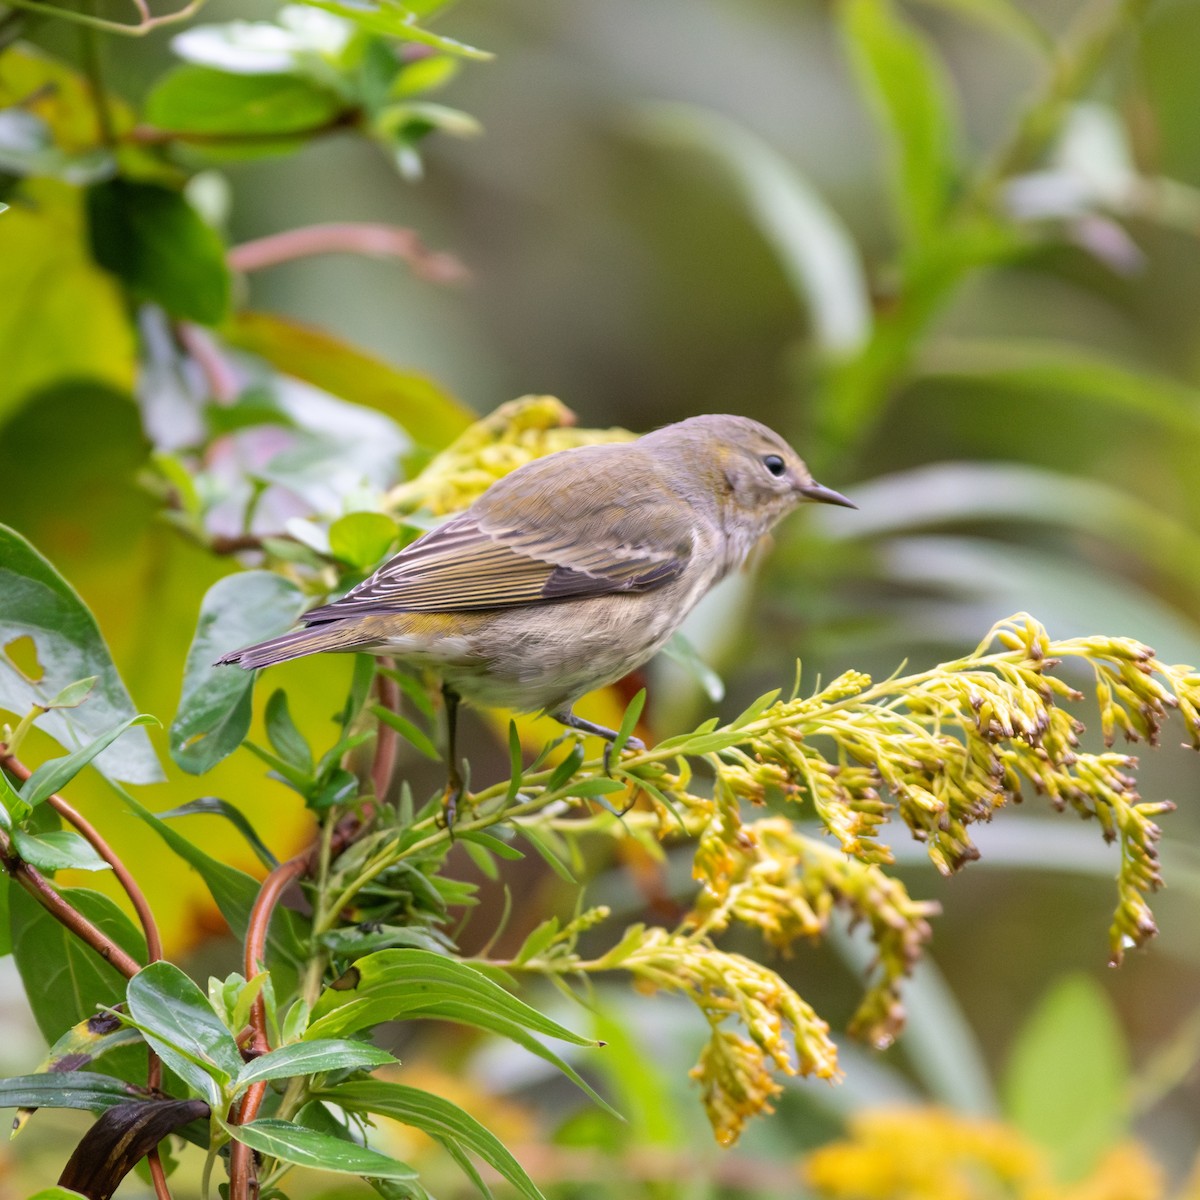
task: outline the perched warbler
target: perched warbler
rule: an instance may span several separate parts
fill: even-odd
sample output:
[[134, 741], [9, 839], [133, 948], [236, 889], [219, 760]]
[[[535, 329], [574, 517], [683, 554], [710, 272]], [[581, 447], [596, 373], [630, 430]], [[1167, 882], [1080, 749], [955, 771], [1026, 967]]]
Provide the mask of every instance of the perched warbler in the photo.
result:
[[751, 549], [780, 519], [806, 500], [855, 507], [846, 497], [814, 482], [804, 462], [776, 433], [751, 419], [732, 415], [703, 415], [672, 424], [630, 442], [573, 447], [527, 463], [496, 482], [467, 509], [405, 548], [339, 600], [303, 614], [305, 628], [229, 653], [218, 662], [253, 669], [321, 651], [358, 651], [387, 656], [440, 675], [447, 704], [449, 777], [445, 813], [450, 821], [462, 787], [455, 754], [455, 723], [458, 700], [526, 712], [542, 710], [566, 726], [613, 741], [617, 733], [576, 716], [572, 706], [583, 694], [621, 678], [658, 652], [706, 591], [742, 563]]

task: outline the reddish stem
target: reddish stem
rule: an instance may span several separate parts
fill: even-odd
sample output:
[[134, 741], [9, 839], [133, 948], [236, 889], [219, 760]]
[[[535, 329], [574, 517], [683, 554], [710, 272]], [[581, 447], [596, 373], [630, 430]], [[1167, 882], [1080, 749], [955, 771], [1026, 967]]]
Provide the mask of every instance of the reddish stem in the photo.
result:
[[439, 283], [457, 283], [469, 278], [467, 270], [457, 258], [447, 253], [429, 250], [412, 229], [373, 223], [344, 222], [313, 225], [285, 231], [246, 242], [229, 250], [226, 258], [233, 270], [251, 272], [305, 257], [334, 253], [349, 253], [382, 258], [401, 258], [420, 278]]

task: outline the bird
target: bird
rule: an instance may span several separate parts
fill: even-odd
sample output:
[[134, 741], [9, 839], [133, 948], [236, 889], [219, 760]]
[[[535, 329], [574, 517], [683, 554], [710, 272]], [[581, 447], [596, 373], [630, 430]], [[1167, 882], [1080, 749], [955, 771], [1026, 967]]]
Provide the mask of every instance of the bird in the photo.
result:
[[[618, 732], [575, 715], [573, 707], [584, 694], [614, 682], [649, 660], [673, 635], [693, 607], [714, 585], [742, 564], [751, 550], [782, 518], [806, 501], [856, 508], [844, 495], [815, 482], [803, 460], [781, 436], [757, 421], [740, 415], [704, 414], [664, 426], [631, 441], [574, 447], [532, 460], [496, 481], [467, 508], [401, 550], [339, 599], [304, 612], [300, 629], [227, 653], [216, 663], [254, 670], [318, 652], [357, 652], [385, 656], [440, 677], [446, 710], [448, 778], [443, 798], [443, 821], [452, 825], [464, 789], [456, 752], [457, 713], [461, 700], [479, 706], [548, 714], [565, 727], [614, 742]], [[630, 736], [625, 746], [641, 751], [644, 744]]]

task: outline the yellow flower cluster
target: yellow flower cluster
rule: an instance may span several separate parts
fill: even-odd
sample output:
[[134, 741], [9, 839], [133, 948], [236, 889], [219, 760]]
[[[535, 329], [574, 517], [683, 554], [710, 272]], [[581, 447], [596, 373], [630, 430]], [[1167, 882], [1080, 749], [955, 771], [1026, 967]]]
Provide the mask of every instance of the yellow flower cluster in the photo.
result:
[[438, 516], [465, 509], [495, 481], [533, 459], [564, 449], [585, 445], [632, 440], [635, 435], [623, 429], [593, 430], [577, 428], [574, 413], [555, 397], [530, 395], [508, 402], [466, 429], [453, 443], [434, 457], [415, 478], [397, 486], [385, 499], [384, 508], [398, 517], [421, 509]]
[[1137, 1143], [1125, 1142], [1110, 1149], [1086, 1178], [1066, 1185], [1055, 1181], [1046, 1154], [1014, 1128], [999, 1121], [961, 1116], [935, 1107], [866, 1111], [852, 1119], [847, 1139], [823, 1147], [808, 1156], [802, 1167], [803, 1180], [821, 1197], [831, 1200], [992, 1200], [1000, 1195], [1013, 1200], [1165, 1200], [1163, 1174]]

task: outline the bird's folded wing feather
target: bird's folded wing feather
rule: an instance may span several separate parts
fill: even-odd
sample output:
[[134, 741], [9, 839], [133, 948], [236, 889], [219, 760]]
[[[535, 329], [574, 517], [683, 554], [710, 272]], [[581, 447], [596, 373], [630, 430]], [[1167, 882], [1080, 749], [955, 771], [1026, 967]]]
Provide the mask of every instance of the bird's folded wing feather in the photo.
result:
[[683, 571], [692, 552], [694, 540], [687, 508], [681, 515], [666, 498], [626, 497], [619, 503], [600, 506], [583, 498], [572, 504], [569, 521], [544, 509], [542, 521], [530, 520], [520, 503], [478, 504], [407, 547], [340, 600], [306, 613], [307, 624], [353, 616], [402, 611], [468, 611], [532, 604], [626, 591], [645, 591], [667, 584]]

